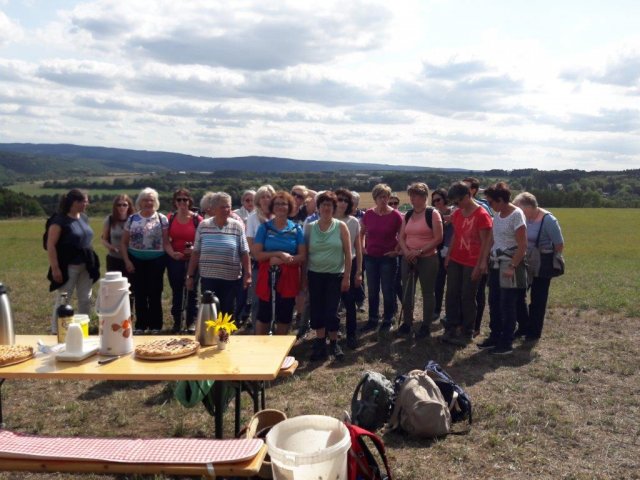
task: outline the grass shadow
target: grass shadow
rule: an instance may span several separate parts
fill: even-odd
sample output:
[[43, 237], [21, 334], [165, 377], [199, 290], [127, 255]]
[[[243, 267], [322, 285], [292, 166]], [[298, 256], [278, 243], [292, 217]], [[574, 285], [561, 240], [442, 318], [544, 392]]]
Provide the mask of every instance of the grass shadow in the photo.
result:
[[78, 400], [94, 400], [111, 395], [118, 391], [142, 390], [156, 384], [161, 383], [160, 381], [118, 381], [110, 380], [96, 383], [86, 390], [85, 392], [78, 396]]

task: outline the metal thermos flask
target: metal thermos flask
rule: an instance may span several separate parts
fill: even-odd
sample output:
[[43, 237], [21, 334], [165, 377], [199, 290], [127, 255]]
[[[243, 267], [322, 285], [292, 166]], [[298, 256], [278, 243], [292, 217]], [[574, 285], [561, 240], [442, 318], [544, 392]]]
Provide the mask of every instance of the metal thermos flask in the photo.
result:
[[219, 304], [219, 300], [212, 292], [207, 290], [202, 295], [197, 318], [196, 321], [196, 329], [195, 336], [197, 341], [203, 346], [215, 345], [217, 341], [215, 337], [213, 329], [207, 329], [206, 321], [210, 320], [215, 321], [218, 314]]
[[15, 344], [15, 335], [12, 311], [7, 293], [6, 287], [0, 282], [0, 344], [5, 345], [11, 345]]

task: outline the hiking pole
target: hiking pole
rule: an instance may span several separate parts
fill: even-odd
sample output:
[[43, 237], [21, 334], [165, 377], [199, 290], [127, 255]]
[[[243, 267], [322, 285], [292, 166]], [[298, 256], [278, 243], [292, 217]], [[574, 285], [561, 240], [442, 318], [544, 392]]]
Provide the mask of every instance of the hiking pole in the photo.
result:
[[408, 268], [408, 272], [407, 283], [403, 291], [402, 302], [400, 311], [399, 315], [396, 319], [396, 330], [398, 330], [403, 317], [405, 303], [407, 302], [408, 298], [407, 293], [411, 292], [413, 296], [415, 298], [416, 277], [416, 269], [414, 264], [407, 262]]
[[277, 275], [279, 268], [277, 265], [272, 265], [270, 268], [271, 292], [271, 319], [269, 333], [272, 336], [275, 328], [276, 302], [276, 291]]

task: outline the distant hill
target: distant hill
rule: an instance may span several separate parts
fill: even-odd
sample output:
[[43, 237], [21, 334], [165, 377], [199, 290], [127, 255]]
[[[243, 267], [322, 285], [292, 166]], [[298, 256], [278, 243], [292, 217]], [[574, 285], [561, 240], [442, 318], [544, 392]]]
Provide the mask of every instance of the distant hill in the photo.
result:
[[[351, 171], [437, 171], [441, 169], [412, 166], [402, 166], [382, 164], [291, 159], [287, 158], [255, 156], [220, 158], [187, 155], [178, 153], [101, 147], [83, 146], [67, 144], [0, 143], [0, 168], [14, 171], [15, 164], [7, 165], [1, 154], [5, 152], [30, 156], [32, 162], [38, 157], [57, 160], [52, 165], [57, 170], [60, 165], [59, 161], [64, 160], [66, 166], [73, 165], [81, 165], [94, 171], [159, 171], [166, 170], [195, 171], [239, 170], [258, 172], [294, 172]], [[41, 167], [46, 169], [47, 162]]]

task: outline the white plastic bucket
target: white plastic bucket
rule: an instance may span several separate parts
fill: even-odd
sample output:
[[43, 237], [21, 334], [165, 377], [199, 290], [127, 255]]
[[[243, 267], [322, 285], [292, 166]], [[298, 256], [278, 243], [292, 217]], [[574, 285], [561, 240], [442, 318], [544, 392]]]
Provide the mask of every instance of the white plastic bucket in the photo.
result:
[[132, 352], [134, 348], [133, 337], [133, 329], [129, 299], [129, 286], [128, 279], [122, 276], [121, 272], [106, 272], [105, 278], [101, 279], [96, 309], [99, 319], [100, 355], [123, 355]]
[[273, 478], [277, 480], [343, 480], [347, 478], [347, 456], [351, 443], [349, 432], [343, 423], [336, 419], [331, 417], [317, 415], [307, 415], [291, 418], [283, 421], [274, 426], [267, 435], [266, 440], [272, 463]]

